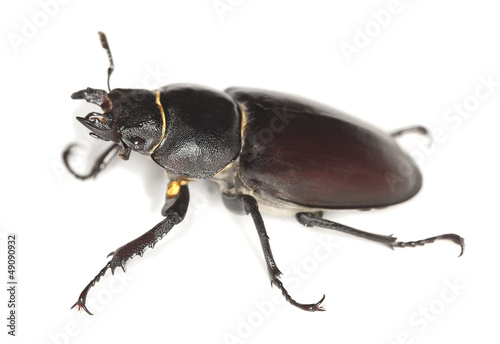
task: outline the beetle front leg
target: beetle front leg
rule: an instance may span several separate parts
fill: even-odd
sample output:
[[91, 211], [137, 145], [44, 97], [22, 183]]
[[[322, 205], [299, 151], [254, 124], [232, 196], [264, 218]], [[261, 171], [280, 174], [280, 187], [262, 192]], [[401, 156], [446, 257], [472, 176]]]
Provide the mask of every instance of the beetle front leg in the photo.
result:
[[319, 215], [314, 213], [297, 213], [296, 217], [298, 221], [305, 226], [311, 227], [314, 226], [336, 230], [366, 239], [384, 244], [391, 248], [398, 247], [409, 247], [422, 246], [429, 243], [432, 243], [437, 240], [449, 240], [461, 246], [461, 252], [459, 256], [463, 254], [465, 246], [464, 239], [456, 234], [451, 233], [449, 234], [445, 234], [417, 241], [401, 242], [391, 235], [388, 236], [376, 234], [363, 231], [332, 221], [323, 218]]
[[63, 161], [69, 172], [74, 176], [79, 179], [84, 180], [93, 177], [97, 176], [97, 174], [103, 170], [116, 155], [120, 149], [120, 147], [118, 144], [114, 144], [111, 146], [97, 158], [91, 170], [88, 174], [82, 175], [75, 172], [71, 167], [68, 160], [72, 149], [75, 145], [71, 144], [63, 153]]
[[148, 247], [153, 248], [157, 242], [165, 236], [175, 225], [180, 223], [184, 219], [187, 209], [189, 201], [189, 193], [187, 185], [174, 181], [169, 184], [169, 191], [171, 191], [173, 182], [176, 185], [174, 193], [167, 194], [165, 205], [162, 210], [162, 215], [166, 217], [163, 221], [159, 222], [156, 226], [141, 236], [112, 252], [108, 256], [112, 255], [112, 258], [86, 287], [81, 293], [77, 302], [71, 308], [78, 306], [78, 310], [82, 309], [92, 316], [92, 313], [86, 308], [86, 299], [89, 291], [100, 279], [109, 268], [114, 275], [114, 270], [120, 266], [125, 273], [127, 262], [137, 255], [142, 256]]
[[280, 279], [281, 273], [274, 260], [271, 249], [268, 236], [265, 227], [264, 222], [260, 213], [257, 202], [254, 197], [247, 195], [237, 195], [235, 196], [223, 195], [223, 200], [227, 208], [236, 213], [242, 215], [251, 215], [258, 233], [263, 251], [271, 282], [281, 290], [282, 294], [289, 303], [303, 310], [310, 311], [323, 311], [325, 310], [321, 305], [325, 298], [325, 294], [318, 303], [311, 304], [305, 304], [299, 303], [293, 299], [283, 285]]

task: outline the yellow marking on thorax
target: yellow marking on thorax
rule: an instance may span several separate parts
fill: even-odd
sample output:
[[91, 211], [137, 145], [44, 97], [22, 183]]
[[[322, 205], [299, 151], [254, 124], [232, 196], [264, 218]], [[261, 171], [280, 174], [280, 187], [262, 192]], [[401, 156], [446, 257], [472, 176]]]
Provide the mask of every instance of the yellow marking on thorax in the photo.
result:
[[241, 111], [241, 139], [243, 144], [244, 132], [246, 124], [246, 114], [244, 109], [242, 105], [238, 103], [237, 103]]
[[160, 100], [160, 92], [157, 90], [155, 90], [156, 98], [156, 103], [161, 114], [162, 118], [162, 133], [160, 139], [156, 145], [155, 145], [151, 151], [151, 153], [153, 153], [163, 140], [165, 135], [166, 129], [166, 120], [164, 110]]
[[187, 184], [190, 181], [184, 180], [174, 180], [169, 183], [167, 190], [166, 196], [169, 200], [170, 199], [174, 197], [177, 196], [180, 191], [180, 187]]

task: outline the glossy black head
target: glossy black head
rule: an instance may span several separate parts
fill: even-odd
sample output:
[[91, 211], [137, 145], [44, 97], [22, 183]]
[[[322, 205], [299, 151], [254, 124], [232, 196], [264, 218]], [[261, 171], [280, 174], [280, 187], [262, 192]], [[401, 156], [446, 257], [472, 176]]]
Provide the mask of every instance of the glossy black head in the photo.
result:
[[122, 159], [127, 160], [131, 150], [144, 154], [151, 154], [161, 141], [164, 133], [164, 115], [158, 100], [158, 95], [153, 91], [138, 89], [110, 89], [110, 77], [114, 69], [114, 63], [107, 39], [104, 33], [98, 32], [102, 47], [106, 50], [109, 62], [108, 75], [107, 81], [109, 93], [103, 90], [89, 88], [71, 94], [72, 99], [83, 99], [89, 102], [100, 106], [103, 111], [103, 114], [94, 112], [88, 114], [85, 118], [77, 117], [78, 121], [91, 130], [91, 137], [113, 142], [123, 145], [119, 155]]
[[83, 99], [91, 103], [98, 105], [102, 108], [103, 113], [90, 112], [85, 118], [77, 117], [78, 121], [91, 130], [92, 137], [121, 144], [123, 148], [120, 155], [124, 159], [128, 158], [131, 150], [144, 154], [150, 154], [161, 141], [164, 123], [161, 108], [157, 103], [155, 91], [136, 89], [115, 89], [108, 93], [103, 90], [89, 88], [71, 94], [73, 99]]

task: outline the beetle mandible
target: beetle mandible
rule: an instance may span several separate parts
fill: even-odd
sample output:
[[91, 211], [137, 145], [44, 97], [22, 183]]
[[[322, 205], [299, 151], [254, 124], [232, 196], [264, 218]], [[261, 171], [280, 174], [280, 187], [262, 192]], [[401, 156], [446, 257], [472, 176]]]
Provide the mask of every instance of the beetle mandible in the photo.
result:
[[[165, 218], [149, 231], [110, 253], [111, 259], [85, 288], [74, 305], [90, 314], [86, 302], [88, 292], [110, 268], [113, 274], [117, 266], [125, 270], [127, 262], [136, 255], [142, 256], [147, 248], [152, 247], [185, 217], [189, 201], [188, 183], [198, 179], [212, 180], [219, 185], [225, 206], [233, 213], [251, 216], [258, 233], [272, 284], [279, 288], [287, 301], [298, 308], [309, 311], [322, 311], [323, 296], [318, 302], [310, 304], [299, 303], [290, 296], [280, 279], [281, 273], [274, 260], [260, 209], [275, 211], [295, 215], [298, 222], [305, 226], [315, 226], [336, 230], [381, 243], [391, 248], [422, 245], [443, 239], [452, 241], [461, 246], [461, 256], [464, 249], [464, 239], [455, 234], [445, 234], [417, 241], [401, 242], [394, 237], [366, 232], [323, 218], [322, 211], [336, 209], [368, 209], [385, 207], [408, 200], [418, 192], [422, 183], [421, 173], [413, 161], [398, 145], [394, 138], [412, 132], [430, 136], [428, 131], [421, 126], [410, 127], [388, 134], [372, 126], [326, 106], [300, 97], [270, 91], [235, 87], [222, 92], [205, 87], [189, 84], [171, 84], [155, 90], [135, 89], [111, 89], [109, 83], [114, 64], [106, 36], [99, 31], [100, 41], [108, 56], [109, 63], [107, 83], [109, 92], [90, 88], [73, 93], [71, 98], [84, 100], [102, 107], [103, 114], [94, 112], [76, 119], [89, 129], [92, 137], [112, 142], [111, 146], [96, 160], [90, 172], [84, 175], [76, 173], [68, 163], [73, 144], [63, 152], [63, 161], [70, 172], [79, 179], [94, 177], [117, 155], [125, 161], [133, 151], [149, 156], [165, 170], [170, 181], [161, 213]], [[405, 169], [404, 175], [399, 171], [402, 165]]]

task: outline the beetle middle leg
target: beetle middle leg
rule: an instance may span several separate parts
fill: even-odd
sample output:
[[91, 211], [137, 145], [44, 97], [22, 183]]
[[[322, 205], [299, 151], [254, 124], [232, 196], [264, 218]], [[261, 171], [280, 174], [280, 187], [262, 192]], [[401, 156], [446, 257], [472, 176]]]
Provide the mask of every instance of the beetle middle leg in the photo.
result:
[[317, 303], [311, 304], [305, 304], [299, 303], [293, 299], [283, 285], [280, 279], [281, 273], [274, 260], [271, 249], [268, 236], [265, 227], [264, 222], [260, 213], [257, 202], [254, 197], [247, 195], [241, 195], [231, 196], [223, 194], [223, 200], [226, 207], [236, 214], [245, 215], [251, 215], [258, 233], [263, 251], [271, 282], [281, 290], [282, 294], [289, 303], [303, 310], [310, 311], [324, 311], [324, 309], [321, 305], [325, 298], [325, 294]]
[[299, 223], [309, 227], [315, 226], [339, 231], [366, 239], [384, 244], [391, 248], [398, 247], [409, 247], [422, 246], [426, 244], [435, 242], [437, 240], [449, 240], [461, 246], [460, 256], [463, 254], [465, 246], [464, 239], [456, 234], [450, 233], [415, 241], [403, 242], [397, 241], [397, 238], [390, 235], [389, 236], [371, 233], [360, 230], [332, 221], [322, 218], [320, 215], [312, 213], [297, 213], [296, 217]]
[[[109, 268], [114, 275], [115, 268], [120, 267], [125, 272], [127, 262], [137, 255], [142, 256], [147, 248], [153, 248], [157, 242], [165, 236], [175, 225], [180, 223], [184, 219], [187, 209], [189, 201], [189, 193], [187, 185], [176, 181], [172, 181], [169, 186], [169, 192], [166, 199], [165, 204], [162, 210], [162, 215], [166, 218], [150, 230], [134, 240], [122, 246], [108, 255], [113, 257], [87, 286], [81, 293], [77, 302], [71, 308], [77, 307], [84, 310], [91, 315], [93, 314], [87, 309], [86, 304], [87, 295], [89, 291], [100, 279]], [[173, 195], [170, 189], [174, 189]], [[172, 184], [175, 187], [171, 188]]]

